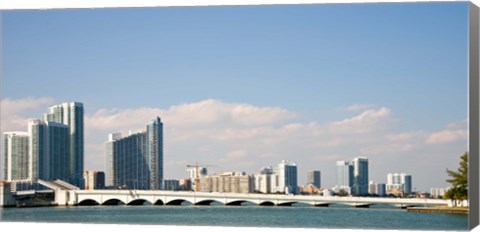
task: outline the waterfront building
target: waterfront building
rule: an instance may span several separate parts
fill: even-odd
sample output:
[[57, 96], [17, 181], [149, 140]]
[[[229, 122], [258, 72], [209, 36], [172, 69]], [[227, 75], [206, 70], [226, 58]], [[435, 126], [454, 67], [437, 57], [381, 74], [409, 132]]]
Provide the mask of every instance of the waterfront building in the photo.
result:
[[300, 193], [303, 194], [311, 195], [320, 193], [321, 191], [321, 189], [316, 187], [316, 186], [310, 183], [311, 184], [307, 184], [307, 185], [300, 188]]
[[353, 168], [354, 172], [353, 177], [353, 193], [357, 195], [367, 195], [368, 193], [368, 184], [369, 180], [368, 169], [368, 159], [365, 157], [358, 157], [353, 159], [352, 164], [353, 162]]
[[298, 193], [297, 174], [297, 168], [296, 164], [287, 160], [282, 160], [282, 161], [278, 166], [277, 172], [278, 178], [277, 192], [282, 192], [287, 194], [294, 193]]
[[232, 171], [228, 173], [224, 173], [220, 175], [210, 176], [204, 176], [199, 178], [199, 185], [200, 183], [199, 190], [201, 192], [209, 192], [232, 193], [254, 193], [254, 177], [250, 175], [234, 173]]
[[106, 162], [107, 166], [106, 174], [107, 186], [127, 188], [130, 189], [143, 189], [158, 190], [162, 189], [163, 173], [163, 124], [158, 116], [156, 119], [146, 124], [146, 132], [132, 134], [122, 138], [120, 133], [109, 134], [109, 139], [106, 143]]
[[46, 180], [53, 180], [60, 179], [67, 182], [71, 180], [70, 157], [70, 136], [69, 127], [64, 124], [53, 122], [46, 122], [39, 120], [34, 120], [28, 123], [29, 143], [29, 155], [30, 159], [29, 166], [29, 180], [36, 181], [39, 179]]
[[307, 185], [310, 184], [312, 184], [314, 187], [319, 188], [321, 187], [321, 172], [317, 170], [307, 171]]
[[449, 187], [445, 188], [431, 188], [430, 191], [430, 197], [435, 198], [442, 198], [445, 193], [451, 188]]
[[185, 178], [189, 179], [191, 184], [190, 183], [191, 190], [195, 190], [196, 188], [195, 183], [196, 185], [196, 179], [198, 174], [198, 178], [202, 177], [207, 176], [208, 172], [207, 167], [202, 166], [198, 166], [198, 173], [197, 171], [197, 167], [189, 166], [185, 171]]
[[163, 182], [163, 190], [172, 191], [180, 190], [179, 189], [179, 180], [173, 179], [164, 179]]
[[265, 193], [273, 193], [273, 189], [277, 188], [275, 187], [277, 186], [272, 186], [274, 181], [271, 180], [277, 177], [277, 175], [274, 175], [274, 170], [269, 166], [270, 167], [266, 167], [262, 168], [258, 174], [254, 175], [255, 183], [255, 190], [256, 192]]
[[191, 185], [191, 179], [187, 178], [182, 178], [184, 179], [179, 179], [179, 190], [185, 191], [190, 190], [192, 190]]
[[370, 181], [368, 187], [368, 194], [375, 195], [376, 195], [378, 191], [377, 189], [377, 185], [374, 181]]
[[105, 189], [105, 173], [101, 171], [84, 171], [84, 180], [85, 184], [84, 189], [87, 190], [101, 189]]
[[27, 132], [5, 132], [3, 135], [3, 167], [2, 167], [4, 179], [8, 181], [14, 181], [25, 180], [29, 178], [29, 169], [28, 171], [29, 163], [28, 151], [29, 149], [28, 145], [29, 139]]
[[68, 163], [69, 177], [66, 181], [78, 187], [82, 188], [84, 185], [83, 175], [84, 169], [84, 107], [82, 103], [76, 102], [72, 102], [70, 103], [64, 103], [50, 107], [43, 117], [43, 122], [53, 122], [63, 124], [68, 126], [69, 134], [69, 154]]
[[386, 187], [387, 193], [395, 195], [401, 195], [408, 194], [412, 193], [412, 176], [404, 173], [388, 173], [387, 176], [387, 183]]
[[377, 195], [381, 197], [386, 196], [386, 187], [385, 183], [378, 183], [377, 186]]
[[[349, 162], [347, 161], [337, 161], [336, 166], [336, 187], [347, 188], [352, 188], [353, 184], [353, 165], [349, 164]], [[350, 190], [347, 191], [350, 192]]]

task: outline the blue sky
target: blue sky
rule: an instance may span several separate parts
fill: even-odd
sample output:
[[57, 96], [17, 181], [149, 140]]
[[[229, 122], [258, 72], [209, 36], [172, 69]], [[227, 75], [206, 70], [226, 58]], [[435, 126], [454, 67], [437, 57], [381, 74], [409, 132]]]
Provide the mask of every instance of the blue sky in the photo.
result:
[[[383, 107], [388, 108], [388, 130], [375, 135], [384, 139], [387, 135], [415, 132], [436, 133], [467, 118], [467, 64], [468, 2], [451, 3], [369, 4], [337, 4], [281, 6], [177, 7], [140, 9], [121, 9], [18, 11], [3, 12], [3, 75], [2, 98], [12, 100], [49, 98], [48, 102], [80, 101], [85, 104], [87, 116], [93, 119], [99, 111], [106, 110], [113, 114], [144, 107], [167, 110], [171, 107], [212, 99], [227, 104], [246, 104], [260, 108], [277, 107], [296, 114], [271, 121], [269, 125], [275, 128], [298, 123], [305, 125], [314, 122], [327, 124], [361, 115], [362, 111], [346, 110], [349, 106], [358, 105], [362, 110], [377, 112]], [[437, 167], [415, 173], [419, 175], [443, 174], [446, 166], [456, 168], [457, 160], [440, 155], [442, 170]], [[457, 157], [466, 149], [466, 137], [454, 143], [446, 144]], [[43, 108], [27, 109], [19, 114], [29, 119], [46, 110]], [[92, 144], [102, 144], [105, 140], [103, 135], [85, 139]], [[361, 145], [351, 148], [351, 159], [362, 151]], [[182, 150], [172, 143], [169, 147], [172, 157]], [[432, 156], [436, 151], [425, 148], [424, 153]], [[187, 162], [197, 159], [190, 155], [183, 155]], [[211, 160], [228, 152], [227, 147]], [[86, 149], [92, 153], [101, 153], [100, 149]], [[193, 140], [181, 145], [194, 146]], [[282, 160], [272, 159], [270, 166]], [[100, 168], [87, 162], [86, 167]], [[412, 152], [396, 156], [416, 155]], [[427, 190], [427, 183], [419, 182], [423, 187]], [[256, 172], [262, 166], [250, 168]], [[324, 178], [332, 179], [328, 171]], [[171, 177], [180, 177], [183, 171]], [[131, 128], [114, 128], [118, 130], [127, 130]]]

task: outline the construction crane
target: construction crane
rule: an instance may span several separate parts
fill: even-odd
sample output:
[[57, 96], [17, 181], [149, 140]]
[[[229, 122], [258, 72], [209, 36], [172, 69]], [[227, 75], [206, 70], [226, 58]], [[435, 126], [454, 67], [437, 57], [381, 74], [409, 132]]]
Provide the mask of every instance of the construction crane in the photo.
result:
[[[195, 165], [191, 164], [185, 165], [189, 168], [194, 167], [195, 169], [195, 192], [198, 192], [199, 190], [199, 166], [198, 162], [197, 161]], [[200, 165], [202, 167], [210, 167], [213, 165]]]

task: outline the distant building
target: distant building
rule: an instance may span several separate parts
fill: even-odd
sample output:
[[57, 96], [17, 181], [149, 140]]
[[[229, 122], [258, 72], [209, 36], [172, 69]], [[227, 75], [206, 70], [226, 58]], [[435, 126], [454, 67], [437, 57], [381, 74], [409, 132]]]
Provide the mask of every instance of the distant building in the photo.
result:
[[130, 135], [122, 138], [120, 133], [109, 134], [109, 141], [106, 142], [107, 186], [118, 187], [122, 187], [130, 189], [143, 189], [158, 190], [162, 189], [163, 175], [163, 124], [159, 117], [146, 124], [146, 131]]
[[321, 187], [321, 172], [316, 170], [312, 170], [314, 171], [308, 171], [307, 174], [307, 185], [310, 184], [312, 184], [314, 187], [319, 188]]
[[302, 194], [313, 195], [318, 194], [322, 191], [320, 190], [322, 189], [318, 188], [312, 184], [308, 184], [305, 186], [300, 188], [300, 193]]
[[175, 191], [179, 190], [179, 180], [172, 179], [166, 180], [168, 179], [164, 179], [163, 182], [163, 190], [171, 191]]
[[445, 193], [451, 188], [449, 187], [445, 188], [431, 188], [430, 191], [430, 196], [433, 198], [442, 198]]
[[182, 178], [184, 179], [179, 179], [179, 190], [183, 191], [192, 190], [191, 185], [191, 179], [187, 178]]
[[[190, 180], [190, 184], [191, 190], [195, 190], [196, 188], [195, 184], [196, 186], [197, 171], [197, 167], [188, 167], [185, 171], [185, 178], [189, 179]], [[208, 175], [208, 172], [207, 167], [199, 166], [198, 167], [198, 178], [203, 177]]]
[[30, 164], [29, 159], [29, 137], [27, 132], [5, 132], [3, 135], [3, 168], [2, 166], [4, 180], [11, 181], [25, 180], [29, 179], [29, 168]]
[[43, 122], [53, 122], [66, 125], [68, 130], [68, 148], [69, 148], [68, 152], [69, 156], [68, 160], [69, 164], [65, 167], [69, 169], [69, 177], [66, 181], [80, 188], [84, 186], [83, 180], [84, 162], [84, 107], [82, 103], [76, 102], [69, 103], [64, 103], [50, 107], [44, 115]]
[[278, 181], [277, 192], [283, 192], [287, 194], [292, 193], [298, 193], [298, 189], [297, 178], [298, 180], [297, 172], [297, 168], [296, 164], [287, 160], [282, 160], [282, 161], [278, 166], [277, 173], [278, 177]]
[[[30, 162], [29, 167], [30, 175], [29, 179], [36, 182], [38, 179], [47, 180], [53, 180], [60, 179], [71, 184], [74, 179], [70, 161], [71, 155], [70, 151], [71, 139], [69, 127], [64, 124], [53, 122], [44, 122], [40, 120], [36, 120], [29, 122], [28, 127], [30, 140], [29, 141], [29, 152]], [[83, 176], [81, 176], [82, 182], [83, 184]], [[76, 186], [81, 188], [84, 186]]]
[[85, 184], [85, 190], [105, 189], [105, 173], [101, 171], [84, 171], [84, 176], [83, 176]]
[[368, 193], [369, 174], [368, 171], [368, 159], [365, 157], [358, 157], [352, 160], [354, 169], [353, 180], [353, 193], [357, 195], [367, 195]]
[[378, 183], [377, 186], [377, 195], [381, 197], [387, 196], [386, 195], [386, 185], [383, 183]]
[[259, 173], [254, 175], [255, 183], [255, 190], [256, 192], [265, 193], [273, 193], [273, 192], [276, 187], [276, 180], [274, 180], [279, 178], [276, 174], [275, 176], [274, 170], [270, 167], [265, 167], [261, 169]]
[[412, 191], [412, 176], [404, 173], [391, 173], [387, 174], [387, 181], [386, 190], [388, 194], [391, 194], [399, 196], [400, 195], [410, 194]]
[[[353, 165], [349, 164], [349, 162], [345, 161], [337, 161], [336, 166], [336, 187], [346, 189], [344, 188], [349, 188], [349, 189], [353, 187]], [[350, 192], [350, 190], [347, 191]]]
[[199, 185], [200, 183], [199, 190], [201, 192], [209, 192], [232, 193], [254, 193], [254, 177], [250, 175], [239, 175], [231, 172], [229, 173], [225, 173], [220, 175], [212, 176], [204, 176], [199, 178]]
[[372, 195], [376, 195], [378, 191], [377, 190], [377, 185], [374, 181], [370, 181], [368, 187], [368, 193]]

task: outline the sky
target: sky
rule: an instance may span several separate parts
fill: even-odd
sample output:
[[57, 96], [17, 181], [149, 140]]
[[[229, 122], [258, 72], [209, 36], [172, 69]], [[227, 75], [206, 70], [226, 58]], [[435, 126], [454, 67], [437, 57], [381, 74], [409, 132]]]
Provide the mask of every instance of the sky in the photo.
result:
[[321, 170], [323, 188], [335, 185], [335, 162], [362, 156], [369, 158], [369, 179], [384, 184], [389, 172], [404, 172], [412, 175], [414, 190], [427, 191], [432, 187], [448, 187], [446, 169], [457, 169], [460, 155], [467, 151], [468, 2], [450, 3], [320, 4], [316, 5], [183, 7], [69, 10], [27, 10], [2, 12], [2, 43], [1, 131], [26, 131], [28, 120], [39, 118], [50, 106], [64, 102], [79, 101], [85, 105], [85, 169], [90, 170], [105, 170], [105, 143], [110, 132], [145, 131], [145, 124], [159, 115], [164, 123], [164, 178], [183, 178], [186, 165], [197, 163], [210, 165], [209, 174], [227, 171], [245, 171], [252, 174], [267, 166], [275, 166], [283, 160], [294, 161], [298, 167], [299, 184], [305, 184], [307, 170]]

